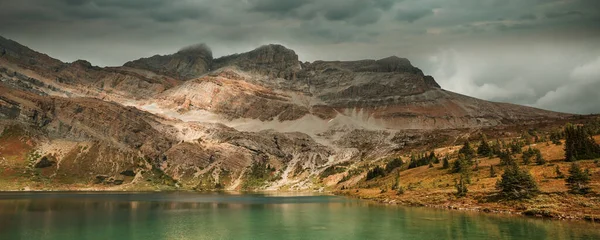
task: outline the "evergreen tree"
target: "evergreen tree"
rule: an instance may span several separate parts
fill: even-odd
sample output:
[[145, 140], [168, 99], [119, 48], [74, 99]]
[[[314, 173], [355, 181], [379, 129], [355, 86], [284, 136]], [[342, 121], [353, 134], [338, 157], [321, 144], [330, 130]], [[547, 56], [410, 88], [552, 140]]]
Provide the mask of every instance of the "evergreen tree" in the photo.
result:
[[449, 163], [448, 156], [446, 156], [445, 158], [444, 156], [442, 169], [448, 169], [449, 167]]
[[467, 181], [464, 179], [462, 175], [460, 176], [460, 180], [455, 180], [455, 186], [457, 191], [456, 196], [459, 197], [465, 197], [468, 191], [467, 185]]
[[392, 185], [392, 190], [396, 190], [399, 189], [400, 185], [400, 170], [399, 168], [396, 172], [395, 182], [393, 186]]
[[589, 184], [590, 182], [590, 175], [588, 170], [583, 171], [577, 163], [573, 163], [569, 171], [569, 175], [567, 179], [565, 179], [566, 183], [569, 188], [571, 193], [578, 194], [587, 194], [590, 190]]
[[366, 180], [370, 180], [377, 177], [384, 176], [385, 176], [385, 171], [382, 167], [378, 166], [377, 166], [368, 172], [367, 173]]
[[469, 141], [465, 141], [462, 148], [459, 150], [459, 154], [460, 154], [464, 155], [467, 159], [471, 159], [475, 156], [475, 152], [473, 148], [471, 146]]
[[395, 169], [402, 166], [403, 165], [403, 161], [399, 158], [394, 158], [394, 159], [387, 163], [385, 167], [385, 169], [386, 173], [390, 173]]
[[492, 150], [484, 133], [481, 137], [482, 139], [480, 145], [478, 146], [477, 153], [480, 156], [490, 156], [490, 155], [492, 152]]
[[465, 181], [470, 184], [471, 183], [471, 179], [470, 178], [472, 174], [472, 166], [471, 162], [466, 159], [463, 155], [459, 155], [459, 157], [454, 163], [452, 171], [454, 173], [460, 173], [464, 180]]
[[551, 140], [553, 144], [557, 145], [561, 145], [562, 144], [560, 140], [561, 139], [561, 135], [559, 131], [554, 131], [550, 133], [550, 140]]
[[511, 149], [512, 154], [515, 154], [522, 153], [522, 149], [523, 145], [520, 141], [516, 140], [513, 140], [509, 145], [510, 151]]
[[428, 158], [429, 158], [430, 162], [434, 162], [432, 163], [438, 164], [440, 162], [436, 155], [435, 155], [434, 151], [431, 151]]
[[507, 150], [505, 151], [501, 151], [499, 155], [500, 161], [500, 165], [504, 166], [513, 165], [511, 164], [516, 164], [516, 162], [509, 151]]
[[490, 177], [495, 178], [497, 176], [493, 165], [490, 165]]
[[535, 181], [531, 175], [527, 170], [523, 170], [519, 168], [516, 164], [511, 164], [505, 168], [505, 170], [500, 179], [495, 186], [500, 190], [500, 194], [504, 197], [510, 199], [519, 199], [530, 198], [538, 194], [539, 190]]
[[531, 143], [532, 135], [528, 132], [527, 131], [523, 133], [522, 136], [522, 137], [524, 140], [525, 145], [530, 145]]
[[544, 165], [546, 162], [546, 161], [543, 157], [540, 150], [539, 149], [535, 149], [535, 154], [536, 164], [540, 165]]
[[531, 158], [535, 155], [535, 151], [530, 147], [524, 152], [523, 152], [522, 156], [523, 164], [525, 165], [529, 165], [531, 161]]
[[579, 160], [599, 158], [600, 156], [600, 145], [597, 144], [589, 133], [584, 127], [578, 127], [568, 124], [565, 128], [565, 157], [566, 161], [574, 161]]
[[555, 168], [556, 178], [564, 178], [564, 174], [561, 171], [559, 166], [557, 164]]

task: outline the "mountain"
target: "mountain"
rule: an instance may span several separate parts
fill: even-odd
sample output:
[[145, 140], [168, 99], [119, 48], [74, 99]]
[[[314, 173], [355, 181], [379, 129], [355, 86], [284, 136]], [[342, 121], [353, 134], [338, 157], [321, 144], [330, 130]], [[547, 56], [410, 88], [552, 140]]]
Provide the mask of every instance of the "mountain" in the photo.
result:
[[570, 115], [510, 104], [490, 102], [446, 91], [407, 59], [394, 56], [377, 60], [300, 62], [295, 52], [280, 45], [265, 45], [249, 52], [214, 58], [206, 45], [187, 47], [171, 55], [157, 56], [130, 61], [121, 67], [97, 67], [84, 60], [66, 63], [37, 52], [10, 40], [0, 37], [0, 165], [5, 170], [0, 177], [0, 182], [21, 179], [14, 189], [29, 187], [56, 189], [74, 188], [113, 189], [153, 189], [162, 187], [192, 189], [307, 189], [324, 187], [319, 174], [335, 165], [367, 164], [382, 157], [451, 142], [483, 129], [504, 129], [506, 135], [521, 125], [546, 124], [570, 118]]

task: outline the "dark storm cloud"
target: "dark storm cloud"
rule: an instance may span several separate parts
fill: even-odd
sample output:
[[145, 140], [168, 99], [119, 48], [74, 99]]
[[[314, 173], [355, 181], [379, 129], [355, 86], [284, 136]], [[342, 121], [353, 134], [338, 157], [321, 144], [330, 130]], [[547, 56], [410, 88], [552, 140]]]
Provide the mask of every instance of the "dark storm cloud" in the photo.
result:
[[250, 8], [251, 10], [259, 12], [271, 12], [283, 14], [289, 13], [294, 10], [304, 5], [311, 3], [313, 1], [307, 0], [297, 0], [293, 1], [277, 0], [252, 0], [248, 2], [252, 5]]
[[329, 21], [345, 21], [350, 24], [361, 25], [359, 26], [375, 23], [379, 20], [383, 13], [393, 6], [396, 1], [390, 0], [333, 0], [327, 1], [305, 0], [249, 0], [250, 10], [272, 15], [277, 17], [301, 19], [302, 20], [312, 20], [319, 17]]
[[295, 49], [302, 60], [379, 58], [395, 55], [407, 57], [429, 74], [433, 75], [445, 89], [490, 100], [511, 102], [570, 112], [600, 112], [600, 106], [588, 102], [600, 102], [600, 96], [590, 91], [600, 85], [600, 75], [595, 72], [600, 54], [600, 1], [595, 0], [294, 0], [21, 0], [0, 0], [0, 34], [65, 61], [87, 59], [98, 65], [119, 65], [131, 59], [175, 52], [184, 46], [206, 41], [216, 56], [249, 50], [261, 44], [280, 43]]
[[533, 20], [537, 19], [537, 16], [533, 14], [530, 13], [528, 14], [523, 15], [518, 18], [520, 20]]
[[[129, 9], [152, 8], [161, 7], [166, 4], [170, 2], [175, 2], [177, 1], [154, 0], [61, 0], [68, 5], [78, 6], [87, 5], [93, 5], [101, 7], [112, 7]], [[53, 2], [52, 0], [47, 2]]]
[[402, 21], [406, 21], [410, 23], [425, 17], [429, 15], [433, 15], [433, 10], [431, 9], [411, 10], [408, 10], [402, 9], [398, 11], [396, 17], [397, 20]]
[[580, 11], [567, 11], [563, 12], [550, 12], [545, 14], [546, 17], [549, 18], [553, 19], [554, 18], [560, 18], [574, 16], [583, 16], [584, 14]]

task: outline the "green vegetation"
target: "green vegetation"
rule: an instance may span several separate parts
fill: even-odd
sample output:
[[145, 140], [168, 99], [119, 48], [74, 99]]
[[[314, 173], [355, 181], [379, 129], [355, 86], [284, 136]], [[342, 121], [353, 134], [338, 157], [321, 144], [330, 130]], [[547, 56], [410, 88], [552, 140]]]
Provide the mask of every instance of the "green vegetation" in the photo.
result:
[[511, 153], [507, 150], [505, 151], [500, 151], [499, 155], [498, 153], [500, 160], [500, 165], [504, 166], [515, 165], [516, 165], [516, 162]]
[[589, 130], [581, 125], [579, 127], [569, 124], [565, 128], [565, 136], [566, 140], [565, 147], [565, 160], [572, 162], [572, 161], [589, 159], [600, 158], [600, 145], [595, 142], [591, 135]]
[[558, 131], [554, 131], [550, 133], [550, 140], [551, 140], [553, 144], [557, 145], [561, 145], [563, 143], [560, 141], [561, 137], [562, 139], [564, 134], [562, 132]]
[[447, 155], [445, 158], [444, 156], [443, 162], [442, 169], [448, 169], [449, 167], [449, 160]]
[[412, 155], [411, 158], [408, 168], [409, 169], [410, 169], [431, 164], [432, 163], [439, 163], [439, 159], [435, 156], [435, 154], [432, 150], [428, 155], [426, 154], [422, 154], [416, 157], [417, 156]]
[[546, 161], [543, 157], [540, 150], [538, 149], [533, 150], [535, 151], [536, 164], [539, 165], [543, 165], [547, 162]]
[[455, 187], [457, 191], [456, 194], [457, 197], [465, 197], [468, 191], [467, 185], [467, 181], [464, 179], [462, 175], [461, 175], [459, 179], [460, 180], [455, 180]]
[[320, 175], [319, 174], [320, 178], [325, 178], [331, 175], [332, 175], [344, 172], [347, 169], [343, 166], [339, 165], [333, 165], [329, 167], [327, 167]]
[[493, 151], [492, 149], [488, 143], [487, 137], [484, 135], [486, 134], [482, 134], [481, 137], [481, 142], [479, 146], [478, 145], [477, 153], [479, 156], [486, 157], [491, 157], [493, 153]]
[[399, 158], [394, 158], [394, 159], [387, 163], [385, 167], [385, 171], [388, 173], [392, 172], [395, 169], [402, 166], [403, 165], [403, 161]]
[[496, 173], [493, 165], [490, 165], [490, 176], [491, 178], [495, 178], [497, 175]]
[[561, 171], [559, 166], [557, 164], [555, 168], [556, 178], [563, 178], [565, 177], [563, 173]]
[[501, 179], [497, 182], [496, 186], [500, 191], [500, 195], [508, 199], [521, 199], [530, 198], [538, 194], [539, 190], [535, 181], [531, 175], [527, 170], [521, 169], [515, 164], [510, 164], [512, 165], [507, 166], [504, 173], [502, 174]]
[[569, 188], [571, 193], [578, 194], [585, 194], [589, 192], [591, 188], [589, 186], [590, 180], [590, 174], [588, 170], [583, 171], [577, 163], [573, 163], [569, 171], [569, 177], [565, 180]]
[[522, 147], [524, 147], [524, 145], [521, 141], [515, 140], [512, 141], [512, 142], [508, 144], [508, 148], [509, 148], [511, 153], [513, 154], [517, 154], [522, 153]]
[[276, 168], [271, 167], [266, 161], [258, 161], [254, 162], [250, 169], [250, 170], [246, 176], [246, 179], [243, 184], [242, 189], [253, 189], [258, 188], [264, 186], [266, 182], [272, 179]]
[[377, 177], [381, 177], [386, 175], [385, 171], [382, 167], [378, 166], [376, 166], [376, 167], [368, 171], [367, 175], [366, 176], [366, 180], [370, 180], [375, 178]]
[[465, 157], [470, 159], [474, 157], [475, 157], [475, 152], [471, 146], [469, 141], [465, 141], [462, 148], [459, 150], [459, 154], [461, 154], [465, 156]]

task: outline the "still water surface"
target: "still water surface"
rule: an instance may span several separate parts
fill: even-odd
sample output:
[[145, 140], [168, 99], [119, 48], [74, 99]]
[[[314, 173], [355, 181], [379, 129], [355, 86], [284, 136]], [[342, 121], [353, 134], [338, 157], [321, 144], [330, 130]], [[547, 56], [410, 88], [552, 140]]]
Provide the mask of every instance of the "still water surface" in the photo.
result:
[[242, 194], [155, 193], [0, 193], [0, 239], [141, 239], [145, 240], [158, 239], [336, 239], [509, 239], [600, 239], [600, 225], [582, 222], [550, 221], [530, 218], [418, 208], [387, 206], [337, 196], [285, 196]]

